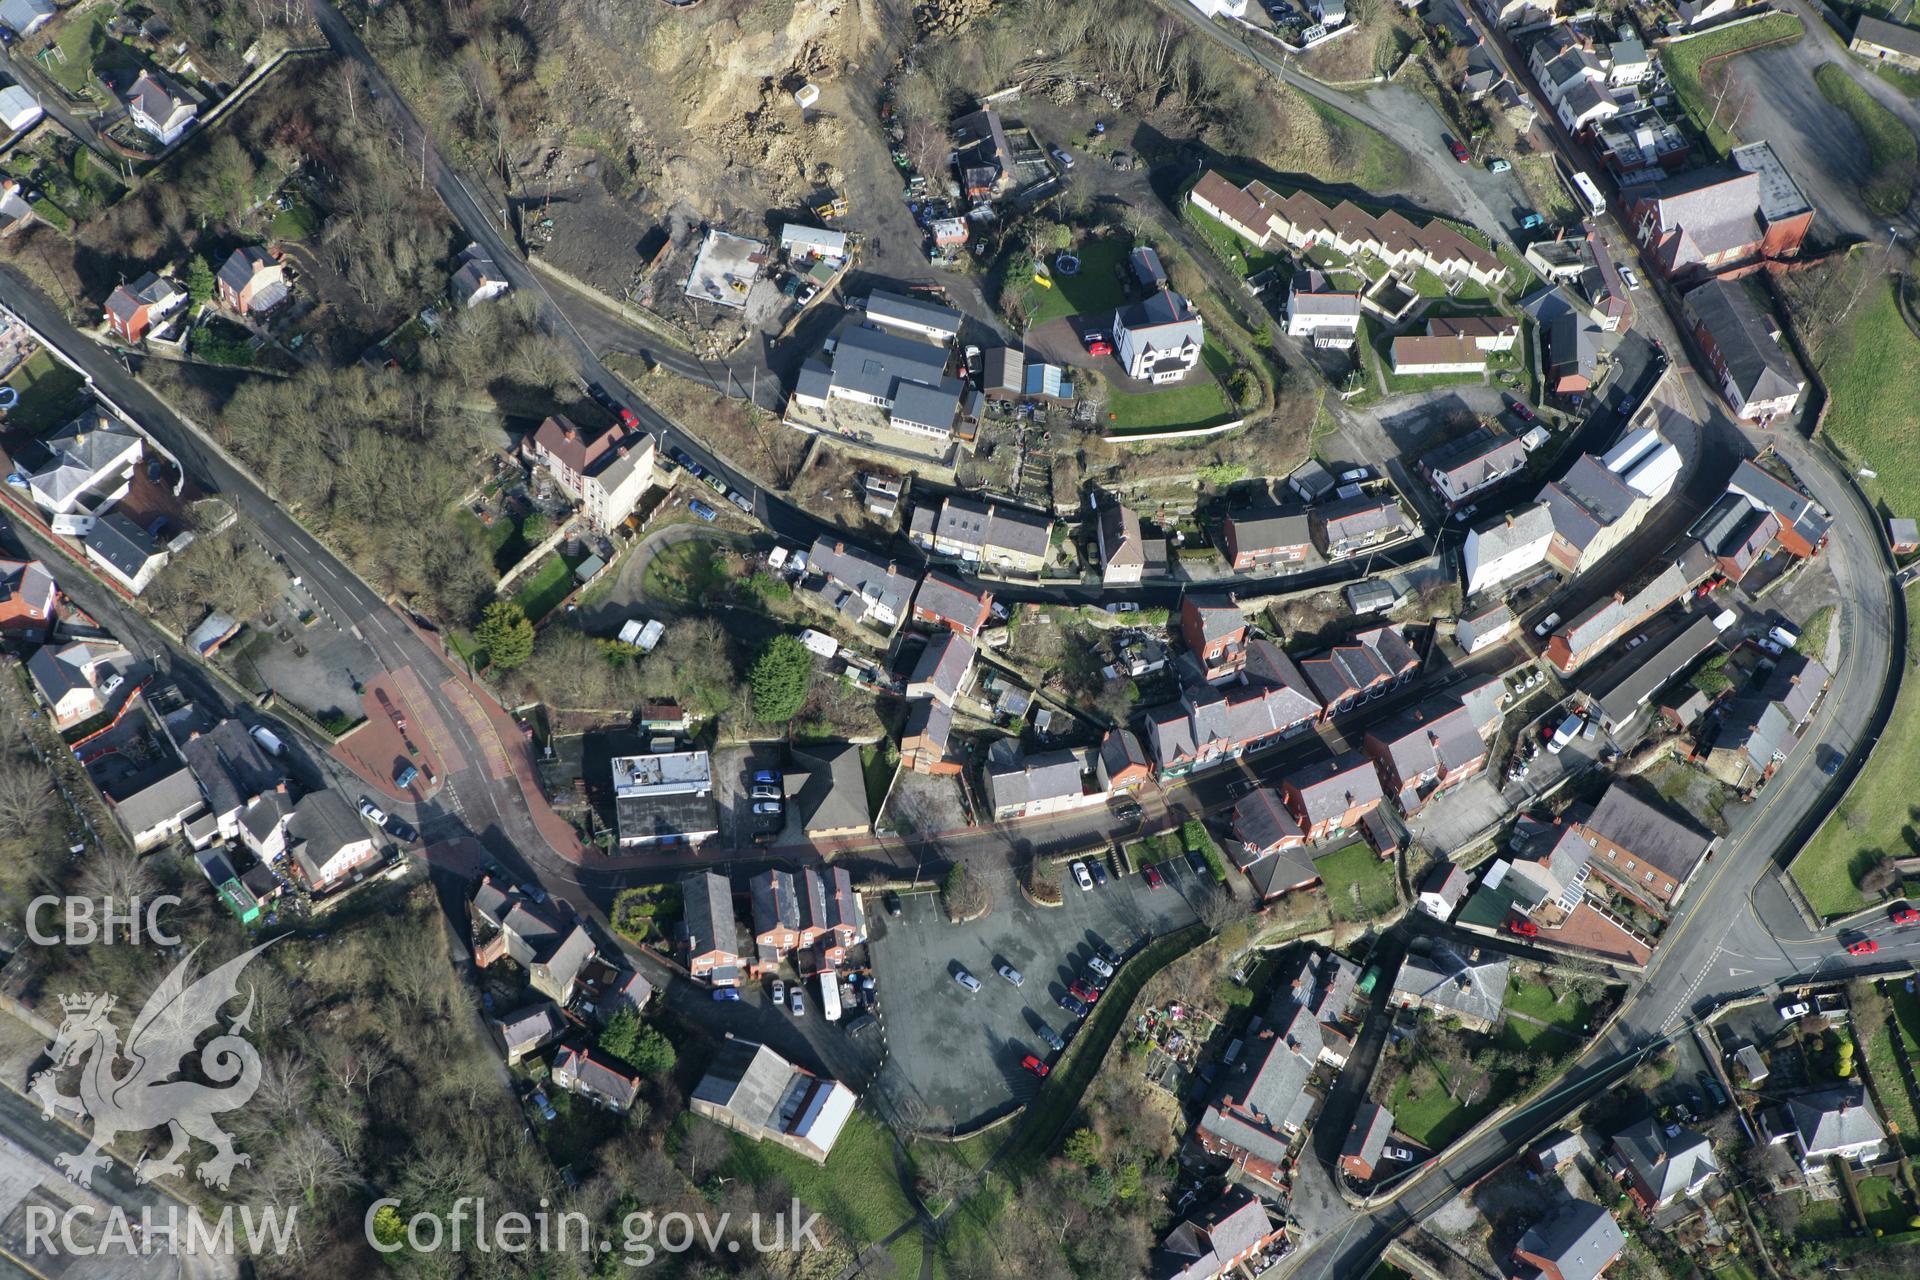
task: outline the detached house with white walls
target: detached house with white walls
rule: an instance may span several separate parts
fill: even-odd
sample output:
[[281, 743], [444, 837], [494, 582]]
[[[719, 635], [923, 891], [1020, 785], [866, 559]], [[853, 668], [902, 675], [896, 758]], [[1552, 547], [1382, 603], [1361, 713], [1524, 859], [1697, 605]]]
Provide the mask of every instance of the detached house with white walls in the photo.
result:
[[1113, 323], [1116, 356], [1130, 378], [1157, 384], [1172, 383], [1184, 378], [1199, 364], [1204, 338], [1204, 325], [1200, 314], [1184, 296], [1164, 287], [1148, 298], [1115, 311]]

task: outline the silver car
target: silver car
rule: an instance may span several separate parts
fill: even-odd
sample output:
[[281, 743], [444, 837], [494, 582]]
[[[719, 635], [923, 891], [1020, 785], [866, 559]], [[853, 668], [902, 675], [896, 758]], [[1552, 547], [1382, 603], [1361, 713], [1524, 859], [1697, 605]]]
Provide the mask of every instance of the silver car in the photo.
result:
[[977, 993], [981, 987], [980, 981], [965, 968], [959, 968], [954, 974], [954, 980], [964, 988], [973, 993]]
[[1101, 957], [1094, 955], [1087, 958], [1088, 967], [1103, 978], [1111, 978], [1114, 974], [1114, 968]]
[[1024, 984], [1024, 976], [1019, 970], [1003, 962], [996, 965], [996, 972], [1007, 981], [1018, 988]]

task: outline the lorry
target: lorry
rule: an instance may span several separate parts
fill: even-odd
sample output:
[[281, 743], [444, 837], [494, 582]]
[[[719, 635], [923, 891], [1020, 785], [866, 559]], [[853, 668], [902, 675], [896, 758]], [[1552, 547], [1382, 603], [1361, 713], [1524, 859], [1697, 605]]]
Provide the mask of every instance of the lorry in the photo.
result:
[[822, 1016], [829, 1022], [838, 1021], [842, 1011], [838, 975], [832, 968], [825, 968], [820, 971], [819, 976], [822, 1010]]

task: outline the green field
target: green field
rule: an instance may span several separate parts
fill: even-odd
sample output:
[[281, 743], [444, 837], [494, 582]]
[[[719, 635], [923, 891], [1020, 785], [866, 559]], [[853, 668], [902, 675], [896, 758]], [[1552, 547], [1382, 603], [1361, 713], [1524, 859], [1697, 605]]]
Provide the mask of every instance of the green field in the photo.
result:
[[571, 562], [557, 552], [548, 557], [523, 583], [513, 597], [528, 619], [538, 623], [561, 604], [574, 588], [573, 569], [577, 561]]
[[1110, 391], [1105, 431], [1120, 434], [1214, 425], [1232, 419], [1235, 411], [1219, 381], [1232, 368], [1226, 352], [1209, 339], [1203, 347], [1203, 362], [1214, 377], [1204, 379], [1192, 372], [1182, 384], [1141, 392]]
[[[1858, 878], [1882, 856], [1899, 856], [1907, 853], [1906, 833], [1912, 822], [1914, 772], [1920, 760], [1920, 678], [1910, 674], [1902, 683], [1889, 723], [1848, 794], [1788, 868], [1815, 911], [1826, 917], [1846, 915], [1867, 905], [1858, 887]], [[1920, 599], [1908, 591], [1908, 646], [1920, 645]]]
[[[893, 1136], [884, 1126], [861, 1110], [850, 1117], [824, 1167], [774, 1144], [728, 1132], [733, 1151], [721, 1165], [724, 1176], [739, 1178], [759, 1189], [782, 1182], [809, 1207], [819, 1210], [860, 1243], [879, 1241], [916, 1216], [916, 1209], [901, 1186], [895, 1165]], [[711, 1121], [689, 1116], [688, 1124], [707, 1124]]]
[[1396, 1129], [1432, 1151], [1443, 1148], [1504, 1103], [1513, 1090], [1513, 1079], [1505, 1073], [1496, 1075], [1485, 1099], [1471, 1107], [1456, 1103], [1442, 1087], [1434, 1087], [1415, 1097], [1411, 1091], [1412, 1071], [1398, 1079], [1387, 1105], [1394, 1115]]
[[[1052, 270], [1053, 288], [1033, 285], [1033, 326], [1066, 316], [1109, 313], [1128, 301], [1119, 273], [1124, 269], [1129, 247], [1113, 239], [1090, 239], [1079, 242], [1066, 251], [1080, 258], [1080, 270], [1070, 277]], [[1052, 267], [1056, 254], [1050, 250], [1044, 254], [1046, 266]]]
[[1513, 981], [1509, 984], [1506, 1007], [1509, 1014], [1520, 1014], [1550, 1025], [1545, 1026], [1509, 1016], [1503, 1025], [1499, 1039], [1503, 1046], [1520, 1049], [1537, 1049], [1544, 1055], [1558, 1056], [1577, 1048], [1584, 1040], [1591, 1011], [1583, 1000], [1570, 992], [1556, 1004], [1551, 991], [1545, 983]]
[[100, 6], [87, 11], [84, 15], [67, 19], [62, 23], [58, 37], [36, 61], [60, 86], [77, 95], [89, 96], [94, 93], [91, 72], [95, 60], [94, 45], [112, 43], [107, 33], [107, 24], [112, 15], [110, 7]]
[[1871, 162], [1871, 174], [1861, 187], [1862, 200], [1871, 211], [1884, 216], [1899, 214], [1911, 201], [1920, 145], [1913, 132], [1889, 109], [1865, 91], [1838, 64], [1826, 63], [1815, 69], [1814, 79], [1824, 98], [1846, 112], [1863, 137]]
[[1708, 128], [1714, 110], [1713, 96], [1702, 82], [1703, 67], [1711, 60], [1764, 45], [1798, 38], [1805, 33], [1801, 21], [1796, 15], [1780, 13], [1668, 45], [1659, 54], [1677, 97], [1696, 125], [1717, 151], [1724, 153], [1737, 143], [1725, 124], [1730, 113], [1723, 110], [1721, 119]]
[[654, 598], [683, 607], [695, 607], [727, 582], [728, 578], [722, 558], [713, 543], [703, 539], [695, 539], [665, 547], [656, 552], [648, 562], [642, 578], [642, 591]]
[[1890, 283], [1873, 281], [1848, 315], [1847, 325], [1821, 340], [1817, 370], [1831, 398], [1824, 433], [1855, 465], [1876, 471], [1876, 478], [1859, 480], [1871, 500], [1897, 515], [1920, 510], [1920, 419], [1911, 410], [1920, 400], [1920, 342], [1902, 320]]
[[1396, 142], [1350, 115], [1305, 93], [1296, 96], [1324, 122], [1341, 146], [1337, 149], [1345, 163], [1340, 174], [1317, 175], [1328, 181], [1348, 180], [1371, 192], [1392, 192], [1404, 188], [1412, 168], [1411, 160], [1406, 150]]
[[1392, 910], [1397, 903], [1392, 860], [1381, 860], [1367, 844], [1357, 841], [1333, 853], [1315, 859], [1314, 864], [1323, 882], [1331, 912], [1338, 919], [1356, 921], [1374, 919]]
[[19, 399], [13, 408], [7, 412], [5, 421], [9, 428], [39, 434], [63, 425], [71, 418], [73, 403], [83, 383], [82, 377], [43, 348], [36, 351], [4, 381], [19, 393]]

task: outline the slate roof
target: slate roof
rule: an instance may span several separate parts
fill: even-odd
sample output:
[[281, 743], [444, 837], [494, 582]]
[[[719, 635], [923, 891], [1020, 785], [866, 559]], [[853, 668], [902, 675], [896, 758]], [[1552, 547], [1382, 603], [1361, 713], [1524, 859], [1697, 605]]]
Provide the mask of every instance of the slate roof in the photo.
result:
[[1473, 527], [1477, 560], [1491, 563], [1508, 552], [1528, 545], [1550, 535], [1557, 525], [1553, 505], [1547, 500], [1548, 492], [1543, 490], [1542, 499], [1502, 516], [1497, 516]]
[[1633, 655], [1639, 659], [1616, 684], [1597, 701], [1604, 719], [1611, 724], [1623, 723], [1656, 692], [1716, 641], [1719, 633], [1710, 614], [1702, 613], [1680, 632], [1660, 645], [1645, 645]]
[[1885, 21], [1870, 15], [1862, 15], [1857, 20], [1853, 35], [1853, 41], [1863, 41], [1920, 59], [1920, 31]]
[[709, 872], [696, 872], [683, 878], [681, 882], [683, 902], [682, 928], [694, 955], [717, 951], [732, 955], [740, 954], [739, 938], [733, 912], [731, 886], [725, 877]]
[[965, 545], [977, 545], [987, 552], [1000, 549], [1033, 556], [1044, 556], [1048, 548], [1052, 521], [1044, 515], [998, 504], [950, 496], [944, 502], [933, 527], [935, 538]]
[[858, 547], [832, 541], [823, 536], [816, 541], [810, 551], [810, 562], [813, 568], [870, 603], [884, 606], [897, 618], [904, 616], [915, 586], [914, 579], [901, 572], [892, 564]]
[[1287, 781], [1299, 792], [1306, 824], [1310, 826], [1341, 817], [1351, 808], [1384, 798], [1376, 770], [1364, 755], [1352, 751], [1310, 763], [1289, 775]]
[[128, 105], [138, 109], [153, 121], [163, 125], [169, 124], [177, 111], [194, 108], [193, 100], [156, 72], [147, 71], [142, 73], [129, 92]]
[[909, 685], [930, 684], [948, 698], [956, 696], [977, 654], [977, 648], [965, 636], [953, 631], [945, 631], [931, 638], [923, 650], [909, 678]]
[[754, 933], [756, 937], [783, 928], [797, 931], [802, 927], [800, 910], [793, 873], [776, 869], [769, 869], [749, 878]]
[[326, 861], [348, 845], [371, 839], [365, 822], [352, 805], [337, 791], [329, 788], [310, 793], [295, 803], [288, 831], [289, 843], [296, 860], [312, 882], [317, 880]]
[[123, 456], [129, 448], [140, 444], [139, 436], [103, 410], [94, 408], [67, 423], [60, 432], [41, 441], [51, 455], [51, 461], [32, 475], [33, 488], [57, 505], [95, 481], [102, 470]]
[[1465, 895], [1469, 887], [1469, 877], [1462, 868], [1450, 862], [1439, 862], [1430, 867], [1420, 886], [1420, 894], [1440, 897], [1449, 913]]
[[[162, 304], [182, 295], [182, 291], [156, 273], [150, 271], [137, 278], [131, 285], [123, 284], [117, 287], [108, 299], [105, 310], [122, 322], [130, 321], [140, 307]], [[15, 90], [19, 86], [8, 86]]]
[[1130, 729], [1121, 727], [1107, 733], [1100, 744], [1100, 760], [1109, 777], [1117, 777], [1130, 768], [1149, 766], [1150, 762], [1138, 736]]
[[930, 387], [940, 386], [945, 379], [946, 349], [924, 339], [907, 334], [863, 325], [852, 325], [840, 331], [832, 357], [832, 386], [891, 401], [902, 384], [918, 384]]
[[871, 821], [858, 746], [848, 743], [836, 743], [793, 748], [795, 762], [806, 766], [806, 779], [792, 799], [799, 812], [803, 831], [838, 831], [852, 828], [869, 829]]
[[1405, 517], [1396, 499], [1362, 495], [1313, 508], [1309, 515], [1323, 528], [1325, 541], [1330, 545], [1358, 542], [1405, 528]]
[[1282, 802], [1277, 791], [1269, 787], [1259, 787], [1241, 797], [1232, 812], [1233, 831], [1236, 837], [1252, 849], [1265, 849], [1284, 839], [1300, 839], [1302, 835], [1300, 826]]
[[1556, 1266], [1561, 1280], [1597, 1280], [1605, 1269], [1624, 1250], [1625, 1238], [1617, 1222], [1605, 1208], [1590, 1201], [1574, 1200], [1547, 1218], [1530, 1226], [1520, 1239], [1518, 1247], [1529, 1255], [1551, 1262]]
[[974, 588], [939, 570], [930, 570], [920, 581], [914, 600], [915, 608], [972, 627], [986, 609], [985, 590]]
[[1773, 339], [1751, 297], [1739, 282], [1713, 278], [1685, 295], [1686, 308], [1711, 336], [1725, 366], [1726, 374], [1746, 401], [1765, 400], [1798, 395], [1804, 383], [1778, 342]]
[[1874, 1111], [1870, 1100], [1861, 1086], [1853, 1085], [1819, 1092], [1792, 1096], [1787, 1101], [1787, 1111], [1805, 1149], [1814, 1154], [1829, 1152], [1872, 1141], [1885, 1141], [1885, 1131]]
[[1248, 624], [1246, 616], [1231, 600], [1223, 596], [1210, 596], [1191, 594], [1182, 599], [1182, 615], [1191, 614], [1197, 617], [1200, 636], [1208, 643], [1227, 638], [1246, 629]]
[[[256, 274], [275, 265], [275, 260], [259, 246], [243, 246], [234, 250], [220, 267], [217, 278], [237, 294], [246, 288]], [[163, 115], [155, 118], [165, 119]]]
[[1239, 549], [1243, 552], [1302, 546], [1310, 542], [1310, 522], [1307, 512], [1301, 508], [1257, 507], [1240, 512], [1229, 512], [1225, 520], [1232, 527]]
[[1210, 1207], [1177, 1223], [1156, 1251], [1151, 1270], [1152, 1280], [1210, 1280], [1219, 1275], [1227, 1263], [1252, 1249], [1275, 1231], [1268, 1209], [1244, 1186], [1229, 1186]]
[[1391, 1134], [1394, 1124], [1393, 1113], [1371, 1100], [1362, 1104], [1343, 1144], [1342, 1158], [1356, 1157], [1369, 1166], [1378, 1168], [1383, 1148]]
[[1288, 308], [1290, 318], [1308, 317], [1356, 324], [1361, 313], [1361, 301], [1359, 292], [1336, 289], [1325, 274], [1311, 267], [1303, 267], [1295, 270], [1291, 280]]
[[[189, 769], [181, 767], [159, 777], [136, 791], [112, 802], [113, 811], [130, 833], [136, 833], [151, 830], [169, 820], [187, 814], [202, 805], [201, 793]], [[330, 790], [315, 795], [334, 795]]]
[[1465, 706], [1456, 699], [1443, 695], [1427, 700], [1371, 730], [1367, 736], [1381, 744], [1393, 769], [1403, 781], [1410, 781], [1430, 769], [1444, 774], [1486, 754], [1486, 746]]
[[1702, 1133], [1683, 1128], [1678, 1135], [1669, 1138], [1656, 1118], [1649, 1117], [1630, 1125], [1612, 1138], [1616, 1149], [1638, 1180], [1652, 1192], [1656, 1203], [1663, 1203], [1720, 1170], [1713, 1158], [1710, 1141]]
[[510, 1047], [528, 1046], [537, 1047], [548, 1042], [560, 1034], [563, 1026], [559, 1011], [552, 1002], [543, 1000], [505, 1014], [493, 1021], [506, 1045]]
[[271, 790], [289, 777], [284, 767], [262, 749], [240, 721], [226, 718], [209, 730], [179, 743], [180, 753], [194, 773], [211, 810], [218, 816], [239, 809], [247, 799]]
[[1435, 941], [1430, 955], [1408, 954], [1394, 980], [1393, 991], [1415, 997], [1426, 1004], [1489, 1023], [1496, 1022], [1502, 1014], [1508, 981], [1509, 959], [1504, 953], [1483, 953], [1483, 959], [1471, 961], [1445, 941]]
[[1555, 318], [1549, 325], [1547, 347], [1549, 369], [1556, 380], [1571, 376], [1583, 377], [1591, 381], [1597, 369], [1601, 348], [1602, 331], [1580, 314], [1569, 312]]
[[1652, 617], [1681, 596], [1688, 589], [1687, 573], [1677, 564], [1669, 564], [1640, 587], [1598, 601], [1559, 627], [1554, 634], [1565, 637], [1573, 666], [1578, 666], [1589, 658], [1597, 646]]
[[624, 1106], [631, 1102], [638, 1089], [638, 1077], [625, 1072], [591, 1047], [578, 1048], [569, 1046], [562, 1049], [554, 1060], [554, 1071], [568, 1071], [579, 1085], [594, 1094], [616, 1100]]
[[1325, 654], [1302, 660], [1299, 666], [1306, 682], [1323, 705], [1333, 705], [1349, 695], [1390, 679], [1417, 663], [1417, 656], [1398, 626], [1388, 626], [1361, 632], [1348, 644], [1334, 646]]
[[1263, 900], [1302, 885], [1311, 884], [1320, 878], [1309, 851], [1303, 847], [1290, 847], [1259, 859], [1242, 869]]
[[1711, 847], [1716, 838], [1661, 807], [1652, 804], [1618, 783], [1612, 785], [1583, 824], [1634, 856], [1637, 861], [1665, 873], [1677, 883], [1683, 883]]
[[90, 549], [128, 579], [134, 579], [153, 558], [161, 554], [161, 550], [151, 535], [118, 510], [97, 520], [84, 539]]
[[1032, 804], [1038, 802], [1082, 795], [1085, 763], [1082, 753], [1069, 750], [1057, 750], [1018, 756], [1010, 760], [990, 760], [987, 769], [990, 793], [996, 807]]
[[1144, 566], [1145, 560], [1139, 516], [1133, 510], [1116, 502], [1103, 507], [1099, 512], [1097, 538], [1104, 555], [1106, 566]]
[[1528, 452], [1520, 442], [1498, 428], [1483, 426], [1461, 439], [1429, 453], [1420, 459], [1421, 472], [1430, 477], [1439, 472], [1444, 490], [1448, 496], [1462, 495], [1512, 475], [1526, 467]]
[[1817, 547], [1831, 526], [1831, 519], [1808, 495], [1780, 480], [1749, 458], [1739, 464], [1729, 482], [1730, 491], [1741, 493], [1754, 503], [1773, 511], [1781, 517], [1783, 524], [1792, 529], [1809, 543]]
[[913, 297], [875, 289], [869, 296], [865, 308], [867, 316], [872, 320], [882, 323], [888, 322], [922, 324], [957, 332], [964, 318], [961, 312]]
[[1183, 346], [1190, 341], [1197, 345], [1205, 342], [1203, 321], [1191, 303], [1181, 295], [1168, 288], [1162, 288], [1143, 300], [1121, 308], [1114, 318], [1117, 326], [1138, 337], [1156, 351]]

